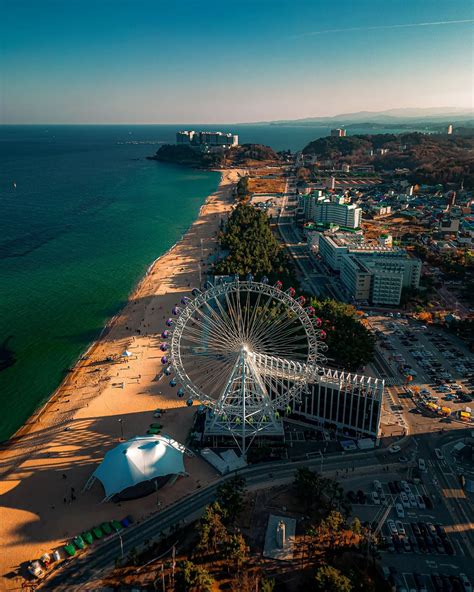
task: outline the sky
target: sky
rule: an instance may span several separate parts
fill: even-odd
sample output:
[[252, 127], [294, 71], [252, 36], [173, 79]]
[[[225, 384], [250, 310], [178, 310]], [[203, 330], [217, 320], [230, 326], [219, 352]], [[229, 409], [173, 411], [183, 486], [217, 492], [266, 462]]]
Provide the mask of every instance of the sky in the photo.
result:
[[190, 123], [247, 122], [297, 118], [403, 107], [473, 107], [474, 3], [470, 0], [38, 0], [0, 0], [0, 123]]

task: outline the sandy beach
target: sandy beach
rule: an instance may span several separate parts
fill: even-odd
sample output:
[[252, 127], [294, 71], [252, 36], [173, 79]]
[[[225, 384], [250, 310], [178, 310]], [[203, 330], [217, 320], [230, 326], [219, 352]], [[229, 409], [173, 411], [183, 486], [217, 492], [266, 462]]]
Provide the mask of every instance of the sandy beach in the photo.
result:
[[[130, 297], [126, 306], [110, 323], [45, 406], [33, 416], [0, 453], [0, 589], [20, 589], [27, 562], [37, 558], [84, 530], [104, 521], [130, 514], [139, 519], [217, 477], [215, 471], [198, 457], [184, 458], [188, 476], [146, 498], [118, 503], [100, 503], [104, 496], [102, 485], [97, 481], [89, 491], [82, 492], [84, 485], [106, 453], [120, 441], [122, 429], [125, 440], [146, 433], [156, 408], [167, 409], [160, 421], [164, 426], [163, 432], [184, 443], [196, 409], [187, 407], [161, 375], [160, 335], [173, 306], [199, 282], [200, 270], [204, 279], [208, 264], [207, 260], [217, 247], [217, 234], [221, 218], [227, 214], [233, 201], [232, 190], [243, 170], [224, 170], [218, 190], [208, 198], [198, 218], [181, 240], [161, 258], [155, 261]], [[126, 349], [132, 354], [128, 359], [120, 356]]]

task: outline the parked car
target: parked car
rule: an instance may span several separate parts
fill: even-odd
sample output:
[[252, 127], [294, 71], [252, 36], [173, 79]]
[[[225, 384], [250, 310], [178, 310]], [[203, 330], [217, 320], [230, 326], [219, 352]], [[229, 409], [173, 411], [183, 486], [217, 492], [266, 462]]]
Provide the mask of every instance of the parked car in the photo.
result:
[[424, 494], [423, 493], [422, 497], [425, 503], [427, 509], [432, 509], [433, 507], [433, 503], [429, 496]]
[[464, 587], [465, 592], [472, 592], [472, 586], [468, 578], [465, 573], [460, 573], [459, 576]]
[[45, 577], [46, 573], [42, 565], [39, 560], [35, 560], [30, 563], [27, 568], [29, 573], [34, 577], [38, 579], [41, 579]]
[[374, 480], [373, 482], [374, 490], [378, 492], [383, 490], [381, 482], [377, 480]]
[[393, 520], [387, 520], [387, 526], [391, 534], [394, 535], [398, 534], [397, 526]]
[[401, 492], [400, 494], [400, 498], [402, 502], [402, 504], [405, 508], [409, 508], [410, 507], [410, 503], [407, 495], [405, 492]]
[[447, 534], [444, 528], [444, 527], [439, 524], [436, 524], [435, 527], [436, 532], [439, 537], [442, 538], [447, 538]]
[[404, 518], [405, 516], [404, 508], [403, 508], [402, 504], [398, 503], [396, 503], [395, 506], [395, 508], [398, 518]]
[[398, 520], [395, 522], [398, 533], [398, 534], [402, 535], [406, 535], [406, 531], [403, 524], [400, 520]]
[[415, 582], [418, 592], [427, 592], [426, 582], [425, 581], [424, 576], [418, 573], [419, 572], [414, 572], [413, 574], [413, 578]]
[[442, 542], [445, 550], [448, 555], [453, 555], [454, 553], [454, 549], [451, 543], [448, 539], [442, 539]]
[[426, 509], [426, 505], [421, 495], [416, 495], [415, 498], [417, 503], [417, 507], [420, 509]]

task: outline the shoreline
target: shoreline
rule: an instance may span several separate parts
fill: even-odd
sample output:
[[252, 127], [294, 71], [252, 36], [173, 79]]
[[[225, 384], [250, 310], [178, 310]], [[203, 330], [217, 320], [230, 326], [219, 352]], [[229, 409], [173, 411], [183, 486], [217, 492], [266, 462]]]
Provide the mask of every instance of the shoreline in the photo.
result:
[[[100, 334], [80, 356], [73, 368], [50, 397], [8, 441], [0, 446], [0, 574], [15, 573], [14, 577], [0, 580], [8, 589], [18, 584], [26, 563], [59, 546], [83, 530], [101, 522], [129, 514], [140, 520], [158, 510], [156, 495], [118, 503], [101, 503], [104, 494], [99, 481], [89, 490], [83, 491], [84, 485], [108, 450], [116, 446], [122, 435], [125, 440], [146, 433], [156, 407], [165, 410], [162, 420], [164, 433], [184, 444], [196, 410], [183, 404], [161, 373], [160, 352], [161, 332], [172, 307], [199, 282], [198, 267], [206, 274], [217, 248], [217, 238], [221, 219], [228, 214], [234, 202], [233, 190], [244, 169], [224, 169], [217, 190], [206, 198], [195, 220], [177, 242], [153, 261], [131, 291], [124, 307], [106, 323]], [[217, 478], [214, 469], [198, 456], [185, 460], [188, 477], [180, 479], [171, 487], [158, 491], [159, 505], [164, 506]], [[134, 354], [127, 359], [119, 355], [126, 349]]]
[[[29, 433], [34, 426], [41, 418], [43, 414], [48, 412], [50, 406], [57, 402], [57, 399], [63, 389], [67, 387], [69, 382], [73, 379], [75, 374], [82, 368], [81, 363], [86, 356], [93, 355], [94, 351], [106, 334], [111, 330], [123, 311], [130, 303], [134, 295], [139, 292], [143, 284], [161, 260], [172, 252], [177, 247], [201, 216], [204, 208], [209, 201], [219, 190], [223, 182], [227, 169], [211, 169], [215, 172], [219, 172], [221, 176], [220, 180], [215, 192], [207, 196], [204, 202], [200, 207], [196, 218], [183, 233], [180, 238], [173, 243], [164, 253], [153, 260], [146, 269], [145, 273], [140, 277], [127, 295], [126, 302], [106, 323], [102, 328], [95, 339], [87, 345], [70, 367], [72, 371], [66, 371], [66, 375], [60, 383], [44, 402], [39, 405], [22, 425], [6, 440], [0, 441], [0, 460], [2, 452], [14, 445], [17, 440]], [[0, 476], [4, 474], [0, 472]]]

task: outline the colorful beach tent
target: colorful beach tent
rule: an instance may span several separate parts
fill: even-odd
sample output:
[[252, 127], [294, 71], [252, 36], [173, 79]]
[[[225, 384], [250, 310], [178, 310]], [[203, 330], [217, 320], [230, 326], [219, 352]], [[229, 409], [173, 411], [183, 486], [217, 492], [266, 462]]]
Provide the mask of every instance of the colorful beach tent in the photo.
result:
[[186, 475], [183, 457], [185, 450], [184, 446], [167, 436], [159, 435], [148, 435], [146, 436], [138, 436], [126, 442], [120, 444], [106, 454], [103, 461], [93, 474], [92, 477], [100, 480], [105, 488], [106, 500], [140, 483], [171, 475]]
[[121, 354], [123, 358], [124, 357], [131, 357], [133, 355], [130, 351], [126, 350]]

